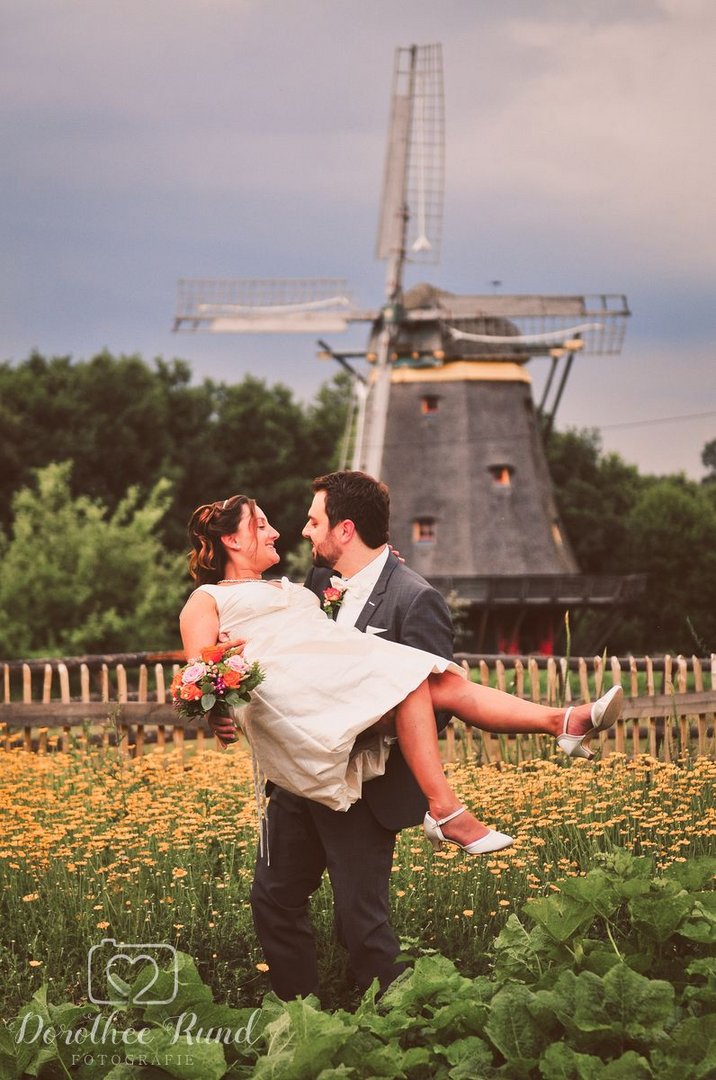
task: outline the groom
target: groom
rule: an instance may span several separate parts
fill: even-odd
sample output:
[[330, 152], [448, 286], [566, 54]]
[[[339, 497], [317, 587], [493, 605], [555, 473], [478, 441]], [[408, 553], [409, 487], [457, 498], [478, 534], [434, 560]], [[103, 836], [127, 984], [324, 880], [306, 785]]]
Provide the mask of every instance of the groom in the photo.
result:
[[[427, 805], [395, 743], [391, 748], [385, 775], [363, 784], [363, 798], [342, 813], [274, 786], [268, 808], [268, 849], [271, 861], [258, 856], [251, 898], [255, 926], [267, 960], [272, 987], [283, 1000], [318, 992], [318, 968], [314, 937], [309, 915], [309, 900], [327, 868], [333, 891], [336, 932], [349, 954], [353, 974], [361, 992], [377, 977], [383, 991], [405, 966], [396, 962], [400, 944], [389, 922], [389, 886], [396, 834], [401, 828], [421, 824]], [[344, 591], [335, 616], [338, 623], [451, 658], [453, 642], [451, 618], [443, 596], [393, 554], [388, 546], [389, 494], [386, 485], [358, 471], [341, 471], [317, 478], [313, 483], [314, 496], [302, 535], [311, 542], [314, 566], [305, 583], [321, 600], [336, 574], [344, 578]]]

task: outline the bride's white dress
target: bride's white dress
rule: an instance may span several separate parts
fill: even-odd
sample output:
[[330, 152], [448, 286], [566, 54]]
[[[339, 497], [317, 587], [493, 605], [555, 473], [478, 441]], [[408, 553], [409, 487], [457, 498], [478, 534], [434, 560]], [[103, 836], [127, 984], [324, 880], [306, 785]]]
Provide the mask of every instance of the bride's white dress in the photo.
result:
[[283, 578], [281, 582], [247, 581], [232, 585], [201, 585], [200, 590], [211, 595], [217, 606], [221, 635], [248, 640], [243, 652], [247, 661], [259, 660], [266, 679], [253, 693], [251, 703], [235, 712], [265, 776], [279, 786], [343, 811], [360, 797], [363, 782], [384, 772], [389, 741], [377, 735], [367, 736], [354, 748], [356, 738], [400, 702], [431, 673], [449, 670], [464, 674], [454, 663], [432, 654], [384, 640], [376, 635], [337, 625], [324, 613], [314, 593]]

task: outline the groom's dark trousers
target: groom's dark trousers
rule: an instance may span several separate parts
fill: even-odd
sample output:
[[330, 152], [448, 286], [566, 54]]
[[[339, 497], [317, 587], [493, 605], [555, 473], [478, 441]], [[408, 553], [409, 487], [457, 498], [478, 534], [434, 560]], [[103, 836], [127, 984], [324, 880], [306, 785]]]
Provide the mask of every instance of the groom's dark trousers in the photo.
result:
[[[268, 964], [272, 988], [283, 1000], [319, 992], [318, 966], [313, 930], [309, 916], [309, 900], [327, 868], [333, 891], [336, 934], [349, 953], [352, 971], [359, 989], [365, 990], [376, 976], [384, 990], [405, 966], [396, 961], [400, 946], [389, 921], [389, 888], [396, 831], [422, 822], [427, 805], [396, 744], [392, 745], [385, 775], [365, 783], [362, 798], [344, 813], [274, 787], [270, 797], [267, 820], [269, 860], [258, 854], [251, 898], [255, 926]], [[357, 629], [381, 628], [383, 638], [423, 649], [448, 658], [452, 657], [453, 637], [450, 613], [441, 595], [391, 553], [375, 587], [355, 623]], [[313, 568], [305, 584], [320, 597], [329, 583], [331, 571]], [[367, 698], [372, 688], [364, 687]]]

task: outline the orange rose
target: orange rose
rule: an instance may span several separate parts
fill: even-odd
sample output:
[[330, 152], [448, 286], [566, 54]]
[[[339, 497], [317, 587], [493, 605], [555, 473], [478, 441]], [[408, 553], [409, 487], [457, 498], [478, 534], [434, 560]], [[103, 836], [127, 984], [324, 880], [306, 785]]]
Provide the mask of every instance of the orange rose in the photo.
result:
[[222, 677], [227, 688], [235, 688], [239, 686], [242, 680], [242, 675], [238, 672], [231, 670], [227, 670]]
[[191, 701], [200, 699], [204, 694], [198, 685], [194, 683], [187, 683], [182, 686], [180, 690], [180, 697], [185, 700]]
[[220, 662], [224, 654], [224, 646], [218, 645], [202, 648], [200, 655], [201, 655], [201, 659], [207, 663], [216, 663]]

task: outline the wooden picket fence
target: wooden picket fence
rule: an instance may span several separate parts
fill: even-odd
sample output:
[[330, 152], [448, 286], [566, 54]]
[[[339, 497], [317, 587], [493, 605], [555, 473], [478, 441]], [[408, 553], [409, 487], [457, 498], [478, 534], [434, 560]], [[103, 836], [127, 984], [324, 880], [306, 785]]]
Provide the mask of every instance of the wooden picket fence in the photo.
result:
[[[685, 756], [716, 756], [716, 653], [707, 658], [666, 655], [662, 658], [638, 657], [585, 658], [529, 657], [484, 657], [466, 654], [459, 657], [466, 669], [476, 671], [480, 682], [534, 701], [559, 706], [592, 700], [618, 682], [626, 690], [622, 716], [613, 729], [599, 735], [592, 745], [604, 755], [612, 752], [637, 756], [643, 752], [666, 762]], [[544, 736], [494, 736], [452, 721], [446, 732], [448, 762], [462, 756], [492, 763], [504, 760], [517, 761], [529, 758], [551, 756], [554, 751], [554, 740]]]
[[[168, 690], [172, 676], [182, 661], [181, 653], [136, 653], [60, 660], [0, 662], [4, 690], [0, 704], [0, 748], [44, 753], [98, 745], [116, 745], [124, 755], [142, 755], [147, 747], [183, 753], [187, 739], [196, 753], [218, 744], [205, 731], [179, 718], [169, 701]], [[577, 658], [485, 656], [463, 655], [457, 656], [479, 681], [537, 702], [559, 706], [593, 698], [620, 681], [626, 694], [623, 716], [611, 732], [598, 736], [602, 753], [648, 754], [669, 762], [683, 756], [716, 756], [714, 721], [716, 710], [716, 653], [709, 657]], [[551, 756], [555, 742], [543, 736], [496, 737], [452, 721], [445, 732], [444, 755], [448, 762], [464, 757], [489, 762]]]

